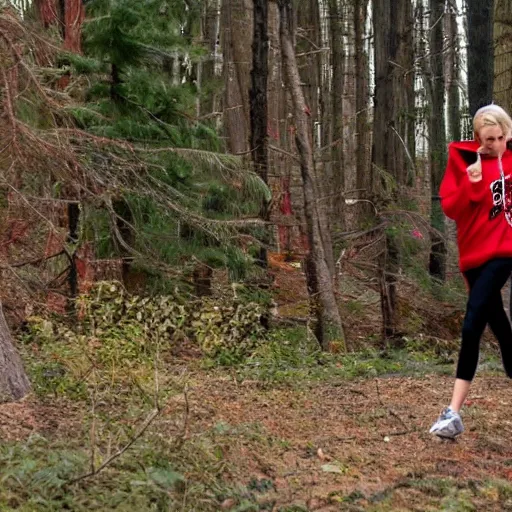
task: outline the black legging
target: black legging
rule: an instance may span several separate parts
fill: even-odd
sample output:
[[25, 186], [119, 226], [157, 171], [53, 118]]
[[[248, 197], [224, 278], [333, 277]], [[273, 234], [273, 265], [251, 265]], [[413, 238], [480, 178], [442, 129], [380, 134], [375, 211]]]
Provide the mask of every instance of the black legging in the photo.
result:
[[512, 378], [512, 330], [510, 322], [505, 312], [501, 295], [501, 291], [512, 271], [512, 258], [499, 258], [491, 260], [478, 268], [469, 270], [464, 273], [469, 285], [470, 291], [462, 331], [462, 341], [456, 375], [456, 377], [470, 382], [474, 377], [478, 363], [480, 339], [487, 323], [496, 337], [500, 346], [504, 369], [509, 377]]

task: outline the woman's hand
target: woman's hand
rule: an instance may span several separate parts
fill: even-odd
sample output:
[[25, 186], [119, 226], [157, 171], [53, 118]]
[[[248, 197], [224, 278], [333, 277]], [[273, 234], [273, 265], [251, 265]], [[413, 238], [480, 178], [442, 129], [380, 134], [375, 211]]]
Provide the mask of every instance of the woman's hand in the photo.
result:
[[481, 155], [480, 157], [481, 151], [485, 148], [481, 147], [477, 150], [477, 161], [473, 164], [472, 164], [467, 168], [468, 178], [471, 183], [476, 183], [482, 181], [482, 172]]

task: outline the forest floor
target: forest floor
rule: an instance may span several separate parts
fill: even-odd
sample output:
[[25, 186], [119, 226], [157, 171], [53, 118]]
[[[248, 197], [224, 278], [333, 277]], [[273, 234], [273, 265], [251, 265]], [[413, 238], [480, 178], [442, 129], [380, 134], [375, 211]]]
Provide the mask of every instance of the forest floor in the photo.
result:
[[[91, 439], [90, 410], [70, 399], [42, 400], [32, 397], [21, 403], [0, 405], [0, 431], [3, 443], [0, 461], [2, 510], [184, 510], [363, 511], [512, 510], [512, 422], [510, 418], [512, 391], [508, 379], [491, 374], [477, 378], [463, 415], [466, 431], [457, 441], [442, 441], [428, 434], [429, 427], [449, 398], [452, 378], [443, 374], [411, 375], [385, 375], [352, 379], [326, 376], [318, 381], [293, 379], [285, 384], [246, 380], [218, 371], [190, 370], [187, 394], [173, 396], [142, 437], [99, 475], [66, 487], [67, 498], [61, 482], [45, 484], [44, 470], [65, 460], [72, 447], [86, 459]], [[154, 457], [163, 438], [176, 440], [169, 459], [182, 487], [154, 478]], [[169, 495], [172, 486], [173, 500], [152, 508], [141, 498], [135, 499], [144, 488], [142, 475], [149, 476], [156, 491]], [[106, 457], [107, 448], [98, 441], [97, 451]], [[23, 466], [30, 476], [26, 481], [20, 472]]]
[[[485, 343], [480, 368], [462, 417], [467, 431], [455, 441], [442, 441], [427, 432], [450, 397], [458, 342], [444, 341], [433, 327], [422, 325], [416, 336], [404, 335], [398, 348], [383, 351], [364, 343], [379, 324], [368, 305], [376, 298], [368, 291], [344, 303], [346, 319], [353, 318], [349, 342], [358, 349], [350, 354], [319, 354], [305, 327], [284, 328], [249, 360], [226, 368], [207, 363], [193, 347], [183, 347], [160, 363], [158, 374], [149, 366], [146, 372], [134, 365], [122, 380], [113, 374], [86, 392], [68, 385], [50, 366], [41, 367], [40, 348], [24, 345], [22, 350], [32, 381], [39, 384], [55, 378], [56, 387], [41, 389], [35, 385], [34, 393], [18, 403], [0, 405], [0, 510], [33, 512], [58, 510], [181, 511], [399, 511], [512, 511], [512, 388], [503, 373], [493, 344]], [[278, 302], [284, 309], [300, 302], [299, 290]], [[54, 347], [46, 355], [54, 360], [72, 357]], [[445, 311], [445, 318], [457, 319], [460, 311]], [[154, 408], [153, 390], [159, 397], [159, 411]], [[414, 326], [418, 321], [413, 309], [409, 316]], [[432, 318], [441, 318], [441, 311], [432, 311]], [[447, 335], [453, 327], [444, 323]], [[159, 385], [152, 389], [154, 376]]]

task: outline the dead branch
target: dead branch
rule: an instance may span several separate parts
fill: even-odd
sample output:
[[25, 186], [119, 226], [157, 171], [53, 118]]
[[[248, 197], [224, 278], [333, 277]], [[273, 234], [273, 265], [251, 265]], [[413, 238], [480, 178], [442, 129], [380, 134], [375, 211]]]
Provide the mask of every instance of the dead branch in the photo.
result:
[[87, 473], [67, 482], [66, 485], [71, 485], [83, 480], [97, 475], [104, 469], [112, 464], [115, 460], [121, 456], [139, 439], [140, 439], [159, 414], [160, 410], [155, 408], [150, 413], [142, 425], [136, 433], [124, 447], [123, 447], [104, 461], [99, 467]]

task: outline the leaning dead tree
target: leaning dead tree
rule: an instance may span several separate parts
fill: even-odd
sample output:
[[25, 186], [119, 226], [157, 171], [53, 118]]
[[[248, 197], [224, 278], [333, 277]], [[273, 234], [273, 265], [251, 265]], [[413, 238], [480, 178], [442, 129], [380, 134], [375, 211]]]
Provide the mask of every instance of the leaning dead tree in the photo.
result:
[[328, 267], [324, 250], [314, 180], [314, 169], [311, 128], [308, 119], [306, 105], [299, 75], [293, 41], [292, 28], [293, 13], [291, 0], [279, 0], [280, 26], [280, 35], [284, 73], [292, 102], [295, 125], [295, 140], [299, 156], [304, 196], [304, 207], [309, 248], [306, 273], [308, 288], [314, 312], [317, 320], [316, 334], [324, 350], [328, 350], [338, 343], [345, 349], [345, 338], [340, 315], [334, 291], [333, 278]]

